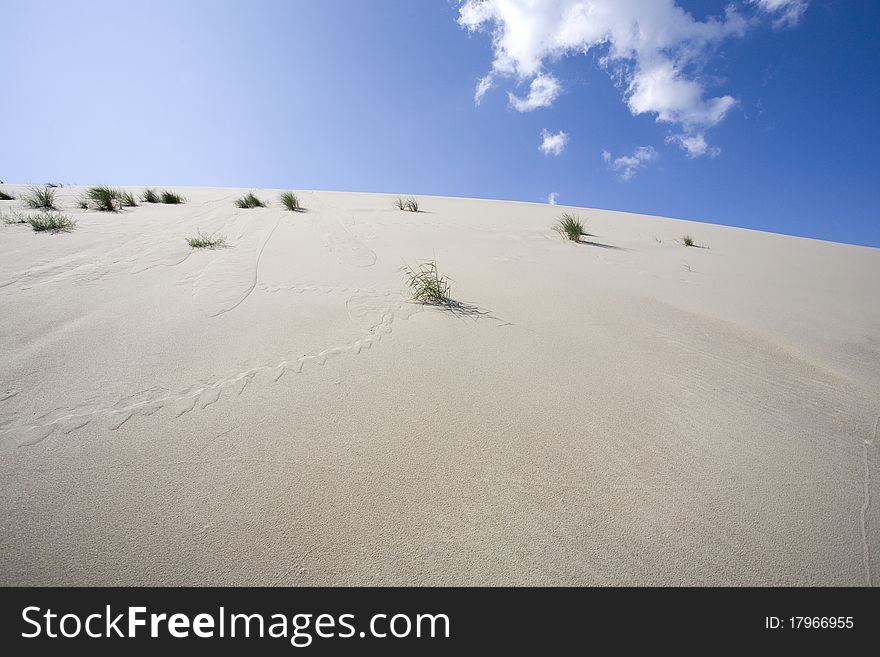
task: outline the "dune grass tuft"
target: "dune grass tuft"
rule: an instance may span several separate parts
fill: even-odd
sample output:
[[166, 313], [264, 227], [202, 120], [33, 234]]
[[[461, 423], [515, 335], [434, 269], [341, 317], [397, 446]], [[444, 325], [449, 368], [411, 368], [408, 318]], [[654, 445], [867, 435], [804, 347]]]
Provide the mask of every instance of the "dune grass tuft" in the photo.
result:
[[65, 232], [69, 232], [75, 228], [77, 222], [65, 214], [55, 211], [47, 211], [29, 218], [28, 222], [35, 232], [50, 232], [54, 233]]
[[12, 195], [7, 193], [2, 190], [0, 190], [0, 200], [13, 200], [16, 198]]
[[203, 233], [204, 232], [199, 231], [196, 236], [185, 239], [191, 248], [201, 248], [214, 249], [226, 246], [226, 241], [224, 236], [220, 235]]
[[122, 207], [137, 207], [138, 205], [137, 201], [133, 194], [127, 191], [123, 191], [119, 193], [119, 202]]
[[88, 198], [84, 196], [80, 196], [76, 202], [77, 207], [84, 210], [88, 209], [89, 205]]
[[294, 192], [286, 191], [281, 194], [279, 198], [283, 206], [290, 211], [298, 211], [302, 209], [298, 197]]
[[696, 245], [696, 244], [693, 238], [689, 235], [684, 235], [681, 239], [682, 242], [684, 246], [688, 247], [692, 247]]
[[417, 200], [413, 197], [409, 197], [405, 199], [399, 197], [395, 200], [394, 205], [400, 210], [414, 212], [419, 212], [419, 204]]
[[25, 224], [29, 222], [32, 215], [20, 212], [14, 211], [8, 214], [5, 214], [0, 211], [0, 221], [5, 224], [9, 225], [18, 224]]
[[554, 228], [564, 239], [579, 242], [581, 237], [584, 233], [584, 226], [580, 218], [576, 215], [568, 213], [564, 213], [559, 219]]
[[249, 192], [249, 193], [237, 199], [235, 203], [238, 208], [249, 209], [258, 207], [262, 208], [266, 207], [266, 203], [255, 196], [253, 192]]
[[114, 212], [118, 211], [120, 198], [121, 195], [119, 191], [103, 185], [89, 188], [86, 192], [86, 198], [91, 206], [100, 211]]
[[151, 188], [148, 188], [143, 191], [141, 196], [141, 200], [146, 203], [150, 203], [154, 204], [160, 202], [160, 197], [156, 190]]
[[425, 304], [442, 304], [450, 302], [450, 290], [449, 279], [444, 275], [440, 275], [435, 261], [421, 262], [415, 270], [407, 266], [402, 269], [413, 300]]
[[163, 190], [160, 195], [161, 203], [166, 204], [180, 204], [185, 203], [186, 199], [182, 196], [174, 192], [166, 190]]
[[56, 209], [55, 204], [55, 188], [47, 186], [39, 187], [33, 186], [28, 188], [28, 191], [22, 196], [22, 200], [27, 207], [34, 209], [41, 209], [52, 210]]

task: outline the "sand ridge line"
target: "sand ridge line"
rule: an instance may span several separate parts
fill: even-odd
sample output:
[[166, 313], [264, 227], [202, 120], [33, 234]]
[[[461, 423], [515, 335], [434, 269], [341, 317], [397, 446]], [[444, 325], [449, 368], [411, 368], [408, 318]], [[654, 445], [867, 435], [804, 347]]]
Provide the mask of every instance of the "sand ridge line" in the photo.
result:
[[[169, 250], [169, 246], [182, 245], [183, 235], [160, 233], [159, 237], [145, 240], [142, 234], [139, 239], [127, 241], [121, 245], [96, 255], [87, 253], [74, 255], [61, 262], [45, 261], [0, 282], [0, 288], [24, 281], [27, 285], [21, 289], [29, 289], [35, 285], [60, 282], [69, 279], [78, 284], [90, 284], [120, 270], [130, 274], [138, 274], [160, 266], [177, 266], [187, 260], [192, 254], [192, 248], [180, 248], [176, 254], [174, 249]], [[234, 194], [222, 198], [200, 202], [196, 215], [190, 215], [190, 219], [203, 219], [219, 217], [229, 214], [225, 205], [233, 202]]]
[[75, 284], [88, 285], [119, 271], [130, 274], [139, 274], [153, 268], [165, 266], [172, 267], [181, 264], [188, 259], [192, 252], [190, 248], [169, 251], [168, 246], [177, 243], [169, 240], [153, 240], [151, 241], [134, 241], [113, 249], [100, 255], [83, 254], [67, 259], [67, 261], [41, 264], [14, 275], [0, 283], [0, 288], [22, 283], [21, 289], [30, 289], [35, 286], [63, 282], [69, 279]]
[[867, 535], [867, 528], [866, 515], [871, 502], [870, 487], [871, 482], [870, 477], [870, 472], [869, 449], [874, 446], [880, 421], [880, 414], [875, 419], [870, 439], [864, 439], [863, 444], [864, 450], [863, 454], [864, 464], [864, 501], [860, 513], [860, 526], [863, 550], [863, 560], [865, 575], [865, 582], [867, 586], [872, 586], [871, 560], [870, 551]]
[[264, 236], [258, 229], [251, 235], [246, 235], [231, 248], [206, 265], [193, 284], [193, 301], [208, 317], [215, 317], [230, 311], [242, 303], [250, 294], [256, 285], [260, 260], [267, 244], [281, 221], [281, 217], [277, 216]]

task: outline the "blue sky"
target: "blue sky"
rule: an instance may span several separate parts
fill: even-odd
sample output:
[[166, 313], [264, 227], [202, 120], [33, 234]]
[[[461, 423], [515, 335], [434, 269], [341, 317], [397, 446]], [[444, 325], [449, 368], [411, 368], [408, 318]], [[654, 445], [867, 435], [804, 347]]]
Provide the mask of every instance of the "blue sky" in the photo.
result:
[[[671, 216], [880, 247], [880, 132], [876, 125], [880, 60], [877, 56], [880, 3], [825, 0], [549, 0], [523, 12], [496, 0], [348, 0], [216, 2], [1, 2], [4, 38], [0, 44], [0, 61], [4, 61], [0, 179], [13, 182], [60, 182], [84, 184], [280, 187], [445, 195], [545, 202], [554, 191], [559, 203]], [[560, 152], [541, 152], [542, 132], [567, 134], [554, 142]], [[475, 91], [480, 78], [492, 84], [475, 104]]]

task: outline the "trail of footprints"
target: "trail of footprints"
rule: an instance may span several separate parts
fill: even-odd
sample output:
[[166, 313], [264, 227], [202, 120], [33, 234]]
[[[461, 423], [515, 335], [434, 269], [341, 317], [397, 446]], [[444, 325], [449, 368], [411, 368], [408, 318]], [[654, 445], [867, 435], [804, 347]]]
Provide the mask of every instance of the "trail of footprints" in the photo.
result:
[[[394, 318], [402, 314], [407, 317], [419, 309], [407, 303], [400, 291], [303, 283], [283, 286], [257, 284], [257, 272], [262, 252], [279, 222], [278, 217], [264, 216], [255, 221], [249, 214], [246, 222], [234, 221], [230, 228], [238, 231], [235, 248], [212, 260], [202, 272], [193, 277], [193, 302], [210, 317], [231, 311], [256, 289], [269, 293], [284, 291], [296, 293], [350, 293], [346, 306], [351, 321], [365, 332], [363, 336], [348, 343], [296, 358], [252, 367], [217, 381], [207, 382], [176, 392], [154, 387], [124, 398], [111, 405], [89, 402], [74, 408], [56, 408], [27, 423], [20, 423], [15, 416], [0, 415], [0, 440], [14, 435], [19, 446], [35, 445], [55, 433], [68, 434], [98, 420], [103, 421], [108, 429], [115, 431], [135, 416], [148, 416], [167, 408], [177, 417], [215, 404], [225, 395], [240, 395], [257, 376], [275, 383], [288, 372], [300, 373], [308, 366], [325, 364], [328, 359], [347, 354], [358, 354], [381, 340], [383, 334], [390, 333]], [[60, 263], [43, 263], [0, 282], [0, 287], [17, 283], [55, 283], [72, 277], [74, 283], [94, 282], [119, 269], [135, 274], [155, 266], [171, 266], [182, 263], [192, 252], [188, 249], [168, 249], [168, 244], [161, 239], [129, 243], [97, 258], [74, 256]], [[341, 263], [358, 267], [369, 267], [376, 263], [376, 254], [351, 234], [345, 225], [352, 222], [335, 208], [330, 207], [329, 217], [313, 217], [313, 225], [325, 236], [325, 246]], [[207, 204], [201, 215], [210, 220], [221, 211], [218, 202]], [[4, 402], [19, 391], [8, 390], [0, 398]]]
[[355, 355], [381, 341], [383, 335], [392, 332], [392, 325], [396, 318], [407, 318], [421, 309], [417, 306], [408, 303], [400, 291], [303, 283], [286, 286], [257, 285], [257, 289], [267, 293], [283, 291], [295, 293], [350, 293], [346, 305], [351, 321], [365, 332], [362, 336], [350, 342], [296, 358], [283, 359], [276, 363], [258, 365], [216, 381], [199, 384], [176, 392], [154, 387], [124, 398], [111, 405], [96, 403], [87, 403], [74, 408], [58, 408], [48, 412], [28, 424], [19, 424], [14, 417], [0, 421], [0, 438], [7, 439], [12, 436], [20, 447], [34, 445], [57, 433], [65, 435], [84, 427], [94, 421], [101, 421], [108, 430], [116, 430], [135, 416], [149, 416], [168, 408], [176, 418], [197, 409], [204, 409], [216, 403], [224, 396], [241, 395], [252, 382], [259, 378], [269, 383], [277, 382], [287, 373], [301, 373], [310, 366], [323, 366], [329, 359], [345, 355]]

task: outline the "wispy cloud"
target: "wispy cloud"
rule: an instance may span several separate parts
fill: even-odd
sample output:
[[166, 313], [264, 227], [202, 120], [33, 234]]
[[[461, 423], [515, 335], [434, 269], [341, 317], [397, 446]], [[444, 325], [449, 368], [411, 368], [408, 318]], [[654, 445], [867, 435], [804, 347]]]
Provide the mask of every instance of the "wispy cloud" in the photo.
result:
[[798, 24], [807, 8], [810, 0], [750, 0], [751, 4], [757, 5], [759, 9], [766, 13], [774, 16], [774, 27], [790, 27]]
[[528, 95], [526, 98], [522, 98], [512, 93], [508, 94], [510, 105], [519, 112], [528, 112], [538, 108], [550, 106], [562, 90], [559, 81], [551, 75], [539, 74], [531, 81]]
[[558, 156], [563, 152], [569, 140], [569, 134], [563, 131], [555, 133], [550, 133], [547, 129], [542, 129], [542, 142], [538, 149], [546, 155], [553, 155]]
[[657, 151], [651, 146], [643, 146], [635, 149], [632, 155], [626, 155], [615, 158], [608, 150], [602, 150], [602, 157], [609, 169], [617, 173], [622, 181], [631, 181], [636, 175], [639, 170], [645, 168], [647, 164], [657, 159], [658, 155]]
[[[547, 68], [565, 55], [598, 51], [600, 64], [622, 87], [624, 101], [633, 115], [653, 114], [657, 121], [668, 125], [675, 131], [673, 141], [693, 157], [719, 152], [708, 144], [705, 133], [724, 119], [738, 101], [731, 95], [709, 95], [701, 70], [709, 62], [716, 46], [725, 40], [742, 36], [765, 15], [777, 21], [797, 22], [809, 0], [742, 0], [732, 4], [719, 16], [698, 20], [671, 0], [461, 0], [458, 23], [470, 31], [486, 31], [491, 34], [494, 56], [490, 75], [492, 80], [506, 76], [532, 81], [526, 99], [509, 93], [510, 104], [521, 112], [551, 105], [563, 90], [560, 82]], [[479, 98], [489, 89], [480, 82]]]
[[557, 203], [559, 195], [557, 192], [551, 192], [548, 196], [547, 203], [550, 205], [557, 205]]
[[490, 74], [479, 79], [475, 92], [474, 101], [476, 105], [480, 104], [483, 96], [490, 90], [494, 83], [493, 76]]

